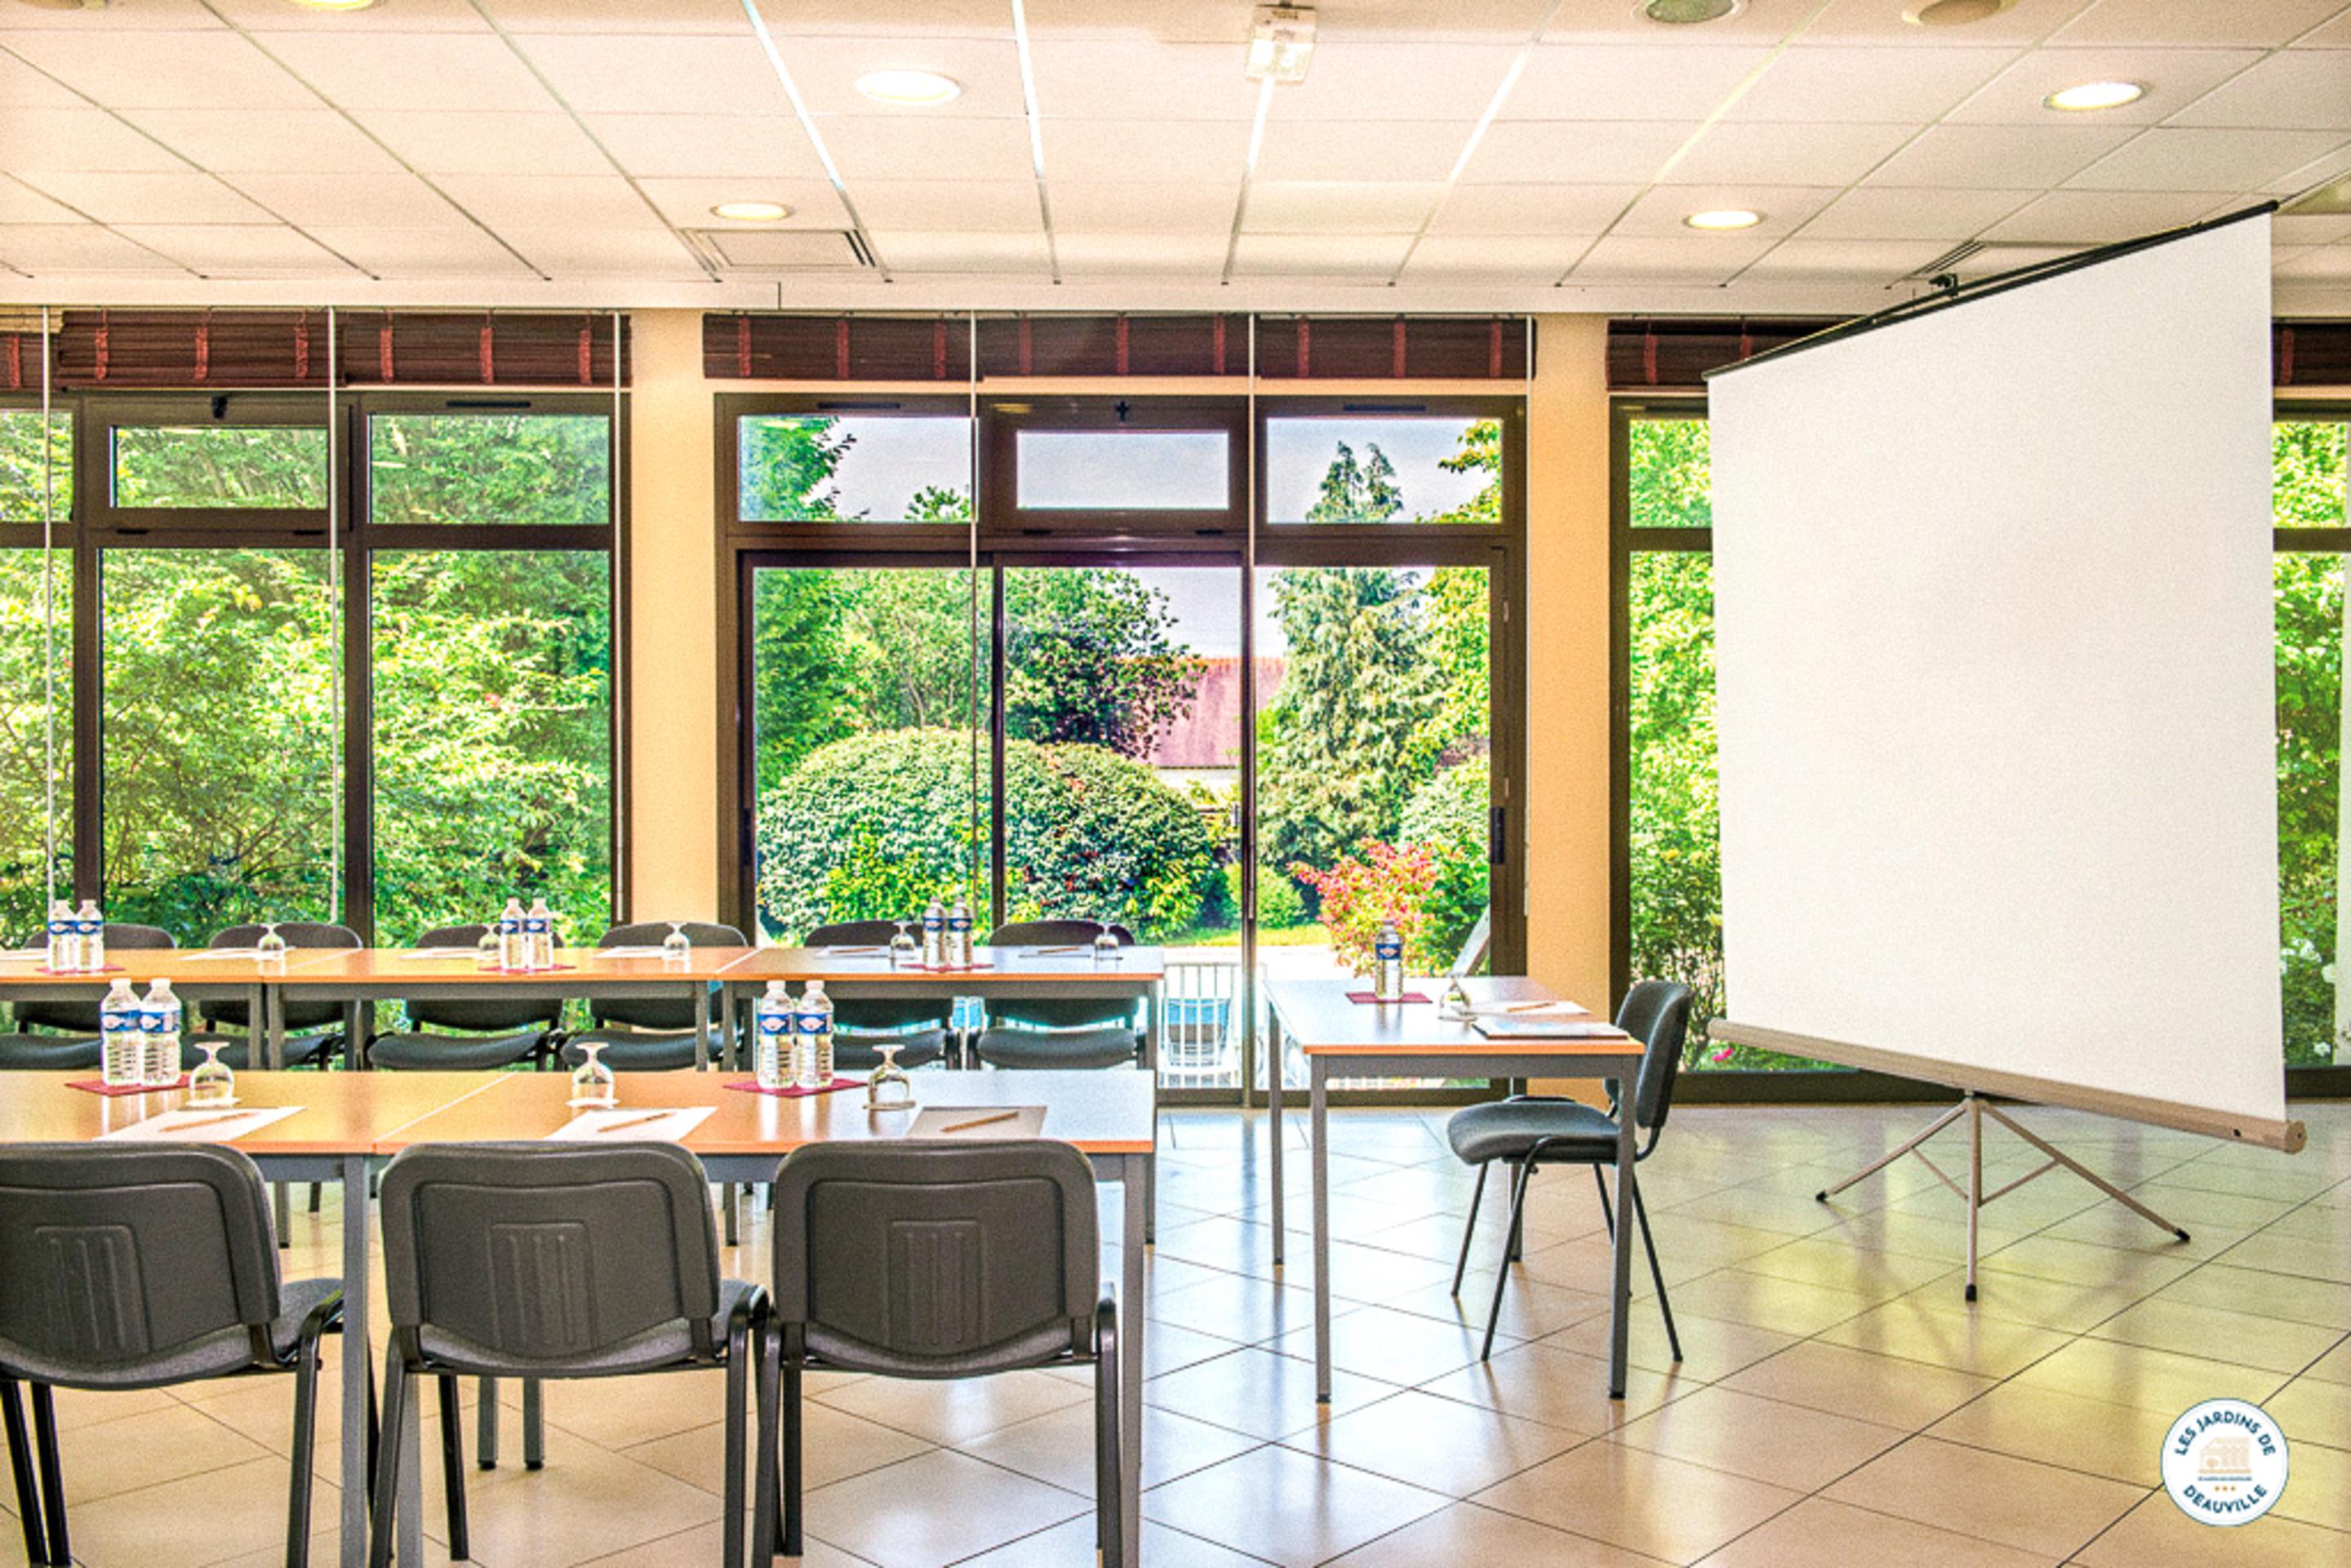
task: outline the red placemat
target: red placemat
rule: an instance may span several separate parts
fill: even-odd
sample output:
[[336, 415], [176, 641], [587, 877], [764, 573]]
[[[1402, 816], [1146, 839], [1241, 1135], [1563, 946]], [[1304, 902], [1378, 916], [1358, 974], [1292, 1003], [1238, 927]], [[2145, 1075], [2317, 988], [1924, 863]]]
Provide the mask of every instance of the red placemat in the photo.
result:
[[38, 966], [38, 973], [54, 976], [74, 977], [127, 973], [123, 967], [110, 964], [98, 969], [78, 969], [62, 970], [51, 967], [46, 965]]
[[1413, 1003], [1425, 1004], [1434, 999], [1425, 994], [1415, 991], [1408, 991], [1395, 998], [1380, 998], [1373, 991], [1351, 991], [1345, 994], [1350, 1001], [1360, 1004], [1381, 1005], [1395, 1003]]
[[108, 1097], [113, 1097], [170, 1091], [186, 1087], [191, 1080], [183, 1074], [168, 1085], [108, 1085], [100, 1079], [68, 1082], [67, 1087]]
[[737, 1081], [725, 1084], [726, 1089], [768, 1094], [778, 1097], [807, 1097], [864, 1085], [862, 1080], [836, 1076], [827, 1084], [813, 1088], [796, 1086], [768, 1089], [758, 1085], [755, 1080]]

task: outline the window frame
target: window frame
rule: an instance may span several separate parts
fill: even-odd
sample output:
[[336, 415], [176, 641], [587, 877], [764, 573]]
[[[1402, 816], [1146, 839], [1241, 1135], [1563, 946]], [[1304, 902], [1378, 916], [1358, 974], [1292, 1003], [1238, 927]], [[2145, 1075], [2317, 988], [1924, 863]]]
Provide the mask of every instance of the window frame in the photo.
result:
[[[1342, 539], [1367, 546], [1392, 539], [1440, 540], [1453, 538], [1523, 543], [1526, 525], [1526, 398], [1522, 395], [1469, 394], [1427, 395], [1276, 395], [1257, 399], [1255, 515], [1260, 521], [1259, 548], [1280, 538]], [[1270, 481], [1267, 460], [1271, 426], [1278, 420], [1307, 418], [1409, 419], [1432, 416], [1495, 421], [1501, 430], [1501, 501], [1499, 525], [1416, 522], [1343, 522], [1274, 521], [1269, 517]]]
[[[828, 552], [845, 549], [913, 554], [968, 553], [972, 524], [847, 519], [837, 520], [748, 518], [741, 512], [741, 422], [745, 417], [854, 414], [868, 417], [975, 417], [970, 398], [964, 394], [869, 392], [721, 392], [715, 394], [715, 496], [723, 557], [730, 547], [770, 549], [786, 548]], [[976, 423], [970, 476], [977, 517], [979, 467]], [[720, 602], [731, 602], [732, 583], [721, 583]]]
[[162, 534], [201, 535], [209, 538], [239, 535], [323, 542], [329, 530], [331, 503], [314, 507], [126, 507], [114, 503], [116, 433], [141, 428], [200, 428], [318, 429], [329, 444], [322, 495], [331, 497], [337, 487], [335, 432], [319, 397], [310, 394], [259, 392], [89, 394], [82, 400], [75, 455], [78, 508], [95, 531], [136, 538]]
[[[1090, 550], [1187, 549], [1224, 552], [1238, 550], [1249, 530], [1248, 398], [1228, 393], [1134, 395], [1111, 393], [983, 397], [980, 402], [978, 540], [980, 549], [1047, 549], [1052, 541], [1083, 540]], [[1215, 508], [1023, 508], [1019, 504], [1019, 436], [1024, 432], [1081, 434], [1118, 432], [1217, 433], [1227, 437], [1225, 504]]]

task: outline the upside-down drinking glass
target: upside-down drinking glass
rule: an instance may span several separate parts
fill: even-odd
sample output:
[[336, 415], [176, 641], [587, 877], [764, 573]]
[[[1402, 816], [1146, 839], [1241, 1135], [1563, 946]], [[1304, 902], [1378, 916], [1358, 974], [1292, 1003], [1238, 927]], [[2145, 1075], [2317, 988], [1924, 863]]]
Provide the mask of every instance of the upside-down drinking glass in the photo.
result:
[[579, 1045], [584, 1059], [572, 1071], [570, 1095], [567, 1104], [575, 1107], [610, 1108], [617, 1103], [617, 1082], [612, 1070], [600, 1061], [604, 1041], [580, 1041]]
[[898, 919], [893, 922], [896, 929], [889, 946], [890, 960], [893, 968], [915, 968], [920, 967], [920, 946], [911, 933], [912, 920]]
[[287, 958], [287, 944], [278, 930], [278, 922], [265, 922], [263, 933], [256, 944], [258, 961], [266, 964], [283, 964]]
[[664, 961], [684, 963], [690, 958], [691, 942], [683, 928], [684, 923], [680, 921], [670, 921], [668, 934], [662, 943], [662, 956]]
[[896, 1055], [903, 1046], [894, 1042], [881, 1041], [875, 1046], [883, 1060], [870, 1072], [867, 1086], [868, 1109], [874, 1112], [906, 1110], [914, 1107], [914, 1087], [905, 1070], [897, 1065]]
[[225, 1041], [200, 1040], [194, 1042], [205, 1052], [205, 1060], [195, 1067], [190, 1076], [186, 1105], [192, 1108], [217, 1108], [234, 1106], [236, 1103], [234, 1071], [217, 1056]]

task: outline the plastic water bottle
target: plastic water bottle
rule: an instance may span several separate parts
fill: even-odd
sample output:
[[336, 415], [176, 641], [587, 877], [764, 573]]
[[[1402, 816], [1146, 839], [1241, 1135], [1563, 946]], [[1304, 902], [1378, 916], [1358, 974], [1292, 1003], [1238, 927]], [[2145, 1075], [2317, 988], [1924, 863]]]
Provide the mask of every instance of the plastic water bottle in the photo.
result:
[[974, 952], [971, 913], [962, 897], [957, 897], [948, 910], [946, 941], [948, 964], [955, 968], [970, 968], [974, 962]]
[[946, 915], [943, 904], [935, 897], [927, 905], [923, 917], [923, 936], [922, 956], [923, 967], [929, 969], [940, 969], [948, 967], [948, 958], [946, 946]]
[[792, 1077], [790, 1059], [795, 1033], [794, 1006], [785, 981], [769, 981], [763, 995], [754, 1002], [753, 1065], [755, 1081], [761, 1089], [780, 1089], [791, 1086]]
[[554, 943], [551, 911], [543, 897], [535, 900], [525, 917], [525, 928], [528, 947], [528, 967], [535, 970], [549, 970], [554, 967]]
[[77, 967], [84, 972], [99, 972], [106, 967], [103, 918], [94, 900], [84, 900], [75, 918], [76, 930], [79, 948]]
[[797, 1010], [797, 1038], [794, 1051], [793, 1077], [799, 1086], [815, 1090], [831, 1083], [833, 1076], [833, 1004], [824, 992], [821, 980], [810, 980], [807, 986]]
[[1374, 997], [1381, 1001], [1399, 1001], [1404, 994], [1403, 939], [1395, 922], [1387, 921], [1380, 925], [1374, 943]]
[[70, 972], [79, 968], [79, 946], [77, 924], [71, 904], [63, 899], [52, 903], [47, 920], [47, 967], [53, 972]]
[[523, 936], [524, 910], [518, 898], [510, 897], [496, 924], [498, 941], [498, 967], [505, 970], [520, 970], [528, 967], [528, 954]]
[[101, 1042], [101, 1082], [109, 1087], [125, 1087], [141, 1084], [145, 1077], [141, 1004], [126, 979], [116, 979], [100, 1002]]
[[154, 980], [141, 1008], [141, 1028], [143, 1038], [143, 1061], [142, 1081], [150, 1086], [169, 1086], [180, 1079], [182, 1006], [166, 977]]

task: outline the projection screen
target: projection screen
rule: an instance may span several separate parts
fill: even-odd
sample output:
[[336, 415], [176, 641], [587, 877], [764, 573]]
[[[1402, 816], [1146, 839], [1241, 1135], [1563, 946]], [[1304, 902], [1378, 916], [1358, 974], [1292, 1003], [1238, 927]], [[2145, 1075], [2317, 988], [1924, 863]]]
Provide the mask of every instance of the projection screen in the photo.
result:
[[1727, 1021], [1717, 1034], [1933, 1082], [2292, 1147], [2300, 1131], [2283, 1122], [2270, 528], [2269, 217], [2264, 211], [1717, 374], [1711, 385]]

